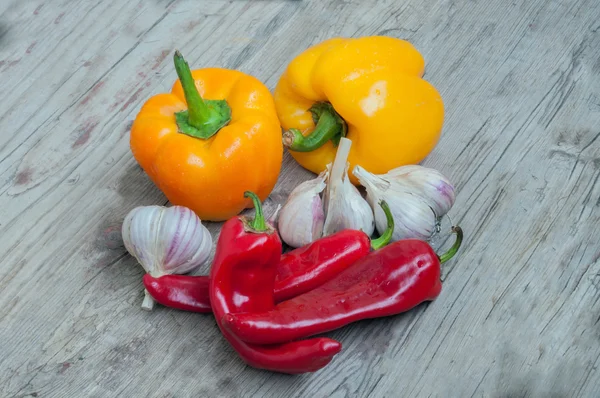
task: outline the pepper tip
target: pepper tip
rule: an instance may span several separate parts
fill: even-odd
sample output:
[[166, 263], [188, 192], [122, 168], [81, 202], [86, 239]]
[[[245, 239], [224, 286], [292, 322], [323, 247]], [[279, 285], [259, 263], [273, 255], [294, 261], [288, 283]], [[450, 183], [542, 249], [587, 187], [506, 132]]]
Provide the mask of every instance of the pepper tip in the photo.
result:
[[326, 339], [320, 343], [320, 348], [325, 355], [329, 355], [333, 356], [341, 351], [342, 347], [341, 343], [335, 340], [330, 339]]

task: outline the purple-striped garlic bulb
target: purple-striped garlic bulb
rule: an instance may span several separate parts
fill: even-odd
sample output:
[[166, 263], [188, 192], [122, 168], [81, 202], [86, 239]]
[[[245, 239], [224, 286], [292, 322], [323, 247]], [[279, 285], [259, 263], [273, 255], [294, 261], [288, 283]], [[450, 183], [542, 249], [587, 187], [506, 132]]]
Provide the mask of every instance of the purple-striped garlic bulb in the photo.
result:
[[375, 175], [357, 165], [353, 170], [353, 174], [357, 177], [361, 185], [365, 186], [367, 193], [367, 200], [374, 210], [376, 227], [380, 234], [386, 229], [387, 223], [385, 215], [378, 204], [381, 199], [385, 200], [389, 206], [394, 218], [395, 224], [392, 241], [410, 238], [429, 240], [436, 232], [439, 221], [453, 206], [455, 199], [455, 189], [449, 180], [437, 170], [417, 165], [402, 166], [391, 170], [387, 174]]
[[[207, 228], [202, 224], [200, 219], [191, 209], [181, 206], [168, 207], [152, 205], [137, 207], [131, 210], [125, 218], [122, 227], [122, 238], [125, 246], [129, 253], [137, 259], [147, 273], [154, 277], [158, 277], [168, 274], [184, 274], [196, 270], [208, 260], [212, 246], [212, 237]], [[142, 308], [146, 310], [153, 310], [154, 300], [146, 290]]]

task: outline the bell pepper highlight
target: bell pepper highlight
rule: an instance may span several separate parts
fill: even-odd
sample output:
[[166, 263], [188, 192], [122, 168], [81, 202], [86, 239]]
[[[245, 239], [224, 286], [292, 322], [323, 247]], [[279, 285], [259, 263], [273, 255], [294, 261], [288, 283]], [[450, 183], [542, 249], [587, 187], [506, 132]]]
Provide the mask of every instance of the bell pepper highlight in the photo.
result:
[[396, 315], [409, 310], [423, 302], [435, 299], [442, 290], [440, 265], [454, 256], [461, 244], [463, 235], [460, 227], [453, 227], [457, 239], [453, 247], [445, 254], [439, 257], [425, 241], [414, 239], [409, 239], [397, 241], [364, 257], [326, 283], [311, 291], [279, 304], [272, 310], [260, 312], [248, 312], [226, 315], [223, 321], [226, 327], [242, 340], [250, 343], [261, 344], [281, 343], [337, 329], [359, 320]]

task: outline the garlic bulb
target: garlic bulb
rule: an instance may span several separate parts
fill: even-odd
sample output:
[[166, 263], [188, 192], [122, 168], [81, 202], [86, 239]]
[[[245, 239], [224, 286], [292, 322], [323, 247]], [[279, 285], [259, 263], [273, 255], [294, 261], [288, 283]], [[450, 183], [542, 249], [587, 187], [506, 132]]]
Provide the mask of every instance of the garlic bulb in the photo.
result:
[[[212, 237], [197, 215], [189, 208], [181, 206], [166, 207], [162, 206], [139, 206], [130, 211], [125, 218], [122, 227], [122, 238], [128, 252], [137, 259], [147, 273], [155, 277], [159, 277], [166, 274], [181, 274], [188, 273], [198, 268], [207, 261], [211, 251], [212, 243]], [[152, 310], [154, 301], [147, 291], [142, 305], [143, 309]]]
[[361, 230], [370, 236], [374, 232], [375, 226], [373, 211], [357, 189], [350, 181], [348, 177], [348, 165], [347, 160], [351, 144], [350, 140], [346, 138], [341, 138], [333, 165], [329, 164], [326, 168], [317, 178], [302, 183], [293, 190], [281, 210], [278, 221], [278, 229], [283, 241], [291, 247], [300, 247], [315, 241], [323, 236], [327, 236], [344, 229], [350, 229]]
[[417, 165], [410, 165], [396, 168], [391, 170], [386, 174], [387, 178], [391, 178], [399, 180], [401, 184], [412, 187], [413, 193], [419, 196], [428, 203], [438, 218], [442, 217], [450, 210], [454, 203], [455, 199], [455, 193], [454, 188], [450, 181], [437, 170]]
[[385, 230], [387, 223], [384, 213], [376, 204], [383, 199], [388, 203], [394, 218], [395, 226], [392, 241], [409, 238], [415, 238], [428, 241], [435, 233], [438, 220], [450, 210], [455, 200], [454, 188], [448, 179], [436, 170], [416, 165], [399, 167], [381, 175], [372, 174], [360, 166], [354, 168], [353, 173], [367, 190], [367, 200], [374, 210], [376, 228], [380, 233]]
[[373, 233], [375, 228], [373, 211], [367, 202], [363, 198], [358, 190], [350, 181], [348, 177], [348, 165], [347, 160], [352, 141], [344, 137], [340, 140], [336, 155], [328, 181], [328, 185], [325, 195], [325, 206], [326, 216], [323, 231], [323, 236], [327, 236], [345, 229], [361, 230], [369, 236]]
[[325, 181], [328, 175], [328, 171], [324, 171], [317, 178], [303, 182], [295, 188], [290, 194], [286, 202], [278, 214], [278, 228], [280, 235], [284, 242], [293, 247], [301, 247], [321, 237], [324, 223], [324, 212], [320, 194], [326, 187]]

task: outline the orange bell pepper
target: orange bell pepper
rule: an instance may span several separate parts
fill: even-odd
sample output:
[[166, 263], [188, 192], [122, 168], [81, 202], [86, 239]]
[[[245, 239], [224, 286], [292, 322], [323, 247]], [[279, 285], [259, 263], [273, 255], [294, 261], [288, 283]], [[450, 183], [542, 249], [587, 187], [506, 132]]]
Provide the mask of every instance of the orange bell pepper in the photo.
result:
[[[432, 85], [422, 79], [425, 64], [422, 56], [409, 42], [391, 37], [370, 36], [353, 39], [332, 38], [307, 49], [292, 60], [281, 77], [274, 92], [274, 98], [280, 122], [285, 131], [283, 140], [290, 153], [303, 167], [316, 173], [322, 172], [328, 163], [333, 162], [340, 137], [345, 136], [353, 142], [349, 157], [350, 171], [358, 164], [373, 173], [382, 174], [402, 165], [418, 163], [431, 152], [439, 140], [443, 124], [444, 108], [441, 96]], [[357, 179], [351, 174], [351, 181], [357, 185]]]
[[280, 171], [283, 151], [281, 131], [272, 96], [267, 87], [257, 79], [239, 71], [217, 68], [208, 68], [191, 71], [180, 53], [176, 52], [174, 58], [175, 66], [179, 78], [172, 87], [171, 93], [163, 93], [153, 96], [143, 105], [132, 126], [130, 138], [130, 146], [134, 157], [157, 187], [163, 192], [172, 204], [185, 206], [193, 210], [202, 220], [219, 221], [229, 219], [252, 205], [251, 200], [244, 197], [244, 191], [254, 191], [263, 202], [273, 189]]

